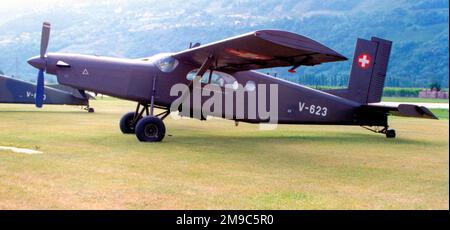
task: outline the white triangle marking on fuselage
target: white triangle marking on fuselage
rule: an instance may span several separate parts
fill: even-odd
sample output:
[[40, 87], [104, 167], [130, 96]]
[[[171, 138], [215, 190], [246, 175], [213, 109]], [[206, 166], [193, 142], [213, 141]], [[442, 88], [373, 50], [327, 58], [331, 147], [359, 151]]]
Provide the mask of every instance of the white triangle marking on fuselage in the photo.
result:
[[89, 75], [89, 73], [87, 69], [85, 68], [83, 72], [82, 71], [82, 75], [86, 75], [85, 76]]

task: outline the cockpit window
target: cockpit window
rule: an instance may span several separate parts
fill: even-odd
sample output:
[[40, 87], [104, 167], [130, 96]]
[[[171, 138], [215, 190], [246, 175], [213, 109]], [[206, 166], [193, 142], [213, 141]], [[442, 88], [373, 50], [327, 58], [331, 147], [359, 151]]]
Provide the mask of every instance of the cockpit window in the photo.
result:
[[178, 66], [179, 62], [176, 58], [173, 57], [171, 53], [162, 53], [150, 57], [141, 59], [141, 60], [151, 62], [155, 64], [162, 72], [168, 73], [174, 71], [177, 66]]
[[171, 72], [177, 67], [179, 63], [178, 60], [171, 56], [167, 57], [166, 57], [159, 60], [155, 63], [159, 69], [163, 72], [167, 73]]

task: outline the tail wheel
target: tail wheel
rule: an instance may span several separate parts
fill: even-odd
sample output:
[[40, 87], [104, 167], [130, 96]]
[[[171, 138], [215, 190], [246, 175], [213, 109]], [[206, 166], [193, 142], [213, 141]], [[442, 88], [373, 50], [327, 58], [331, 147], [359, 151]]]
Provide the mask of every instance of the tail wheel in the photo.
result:
[[385, 132], [387, 138], [395, 138], [396, 137], [396, 133], [395, 130], [391, 129], [392, 130], [386, 130], [386, 134]]
[[135, 131], [137, 137], [139, 141], [144, 142], [161, 142], [165, 135], [165, 126], [163, 122], [160, 118], [152, 116], [148, 116], [143, 118], [137, 123]]
[[361, 126], [364, 128], [373, 132], [377, 133], [381, 133], [386, 135], [386, 138], [395, 138], [396, 136], [396, 131], [393, 129], [388, 129], [388, 128], [387, 124], [384, 128], [380, 129], [378, 128], [380, 127], [378, 127], [374, 129], [369, 127]]
[[120, 121], [120, 128], [123, 134], [131, 134], [135, 133], [135, 130], [136, 124], [142, 117], [135, 119], [135, 113], [133, 112], [129, 112], [122, 117]]

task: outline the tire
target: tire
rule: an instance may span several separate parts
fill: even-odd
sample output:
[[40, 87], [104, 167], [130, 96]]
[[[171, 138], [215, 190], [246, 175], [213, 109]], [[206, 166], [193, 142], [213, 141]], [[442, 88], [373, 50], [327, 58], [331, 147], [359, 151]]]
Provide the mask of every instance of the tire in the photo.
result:
[[165, 135], [165, 126], [162, 120], [157, 117], [148, 116], [143, 118], [137, 123], [135, 131], [137, 139], [142, 142], [161, 142]]
[[[134, 134], [135, 132], [135, 127], [137, 122], [133, 124], [132, 120], [133, 120], [135, 112], [129, 112], [122, 117], [120, 121], [120, 130], [125, 134]], [[141, 118], [137, 119], [140, 120]]]
[[396, 137], [396, 133], [395, 130], [387, 130], [386, 133], [386, 137], [389, 138], [395, 138]]
[[88, 113], [94, 113], [95, 112], [94, 108], [88, 108]]

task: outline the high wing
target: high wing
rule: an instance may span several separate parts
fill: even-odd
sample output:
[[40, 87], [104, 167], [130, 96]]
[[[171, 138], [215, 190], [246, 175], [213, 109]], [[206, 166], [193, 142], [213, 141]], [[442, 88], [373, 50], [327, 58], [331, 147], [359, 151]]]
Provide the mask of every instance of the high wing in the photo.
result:
[[289, 32], [276, 30], [262, 30], [253, 32], [197, 47], [180, 52], [172, 55], [180, 61], [189, 63], [198, 67], [202, 66], [208, 59], [212, 59], [208, 68], [228, 72], [233, 72], [266, 68], [292, 66], [294, 69], [301, 65], [310, 66], [317, 65], [322, 63], [347, 60], [347, 58], [333, 50], [313, 40], [303, 36]]

